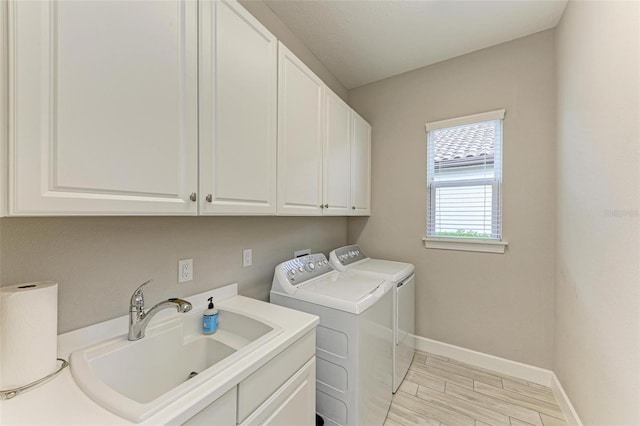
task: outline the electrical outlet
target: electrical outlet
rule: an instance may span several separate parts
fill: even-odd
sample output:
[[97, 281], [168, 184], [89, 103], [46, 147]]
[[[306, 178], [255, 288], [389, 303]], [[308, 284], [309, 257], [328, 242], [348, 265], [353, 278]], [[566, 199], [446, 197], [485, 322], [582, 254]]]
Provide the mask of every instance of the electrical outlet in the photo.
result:
[[252, 249], [247, 249], [243, 250], [243, 267], [248, 267], [252, 266]]
[[193, 280], [193, 259], [186, 259], [178, 261], [178, 282], [181, 283], [191, 281]]
[[300, 250], [294, 251], [294, 257], [296, 258], [306, 256], [311, 254], [311, 250], [309, 249], [302, 249], [304, 250]]

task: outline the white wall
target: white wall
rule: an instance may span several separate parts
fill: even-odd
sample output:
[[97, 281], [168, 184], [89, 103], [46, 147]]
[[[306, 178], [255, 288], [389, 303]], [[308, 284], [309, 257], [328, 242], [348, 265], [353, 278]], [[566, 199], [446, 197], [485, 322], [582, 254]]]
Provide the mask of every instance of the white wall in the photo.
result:
[[[546, 368], [552, 367], [553, 341], [553, 285], [555, 190], [555, 88], [554, 31], [550, 30], [436, 64], [351, 90], [349, 96], [351, 104], [372, 126], [372, 216], [368, 218], [349, 218], [348, 242], [359, 243], [370, 256], [408, 261], [415, 264], [417, 273], [416, 330], [418, 335]], [[505, 255], [425, 249], [422, 242], [426, 229], [426, 122], [462, 116], [506, 107], [504, 124], [503, 209], [504, 220], [503, 235], [510, 244]]]
[[640, 101], [640, 2], [572, 1], [567, 8], [557, 32], [558, 119], [557, 178], [557, 225], [555, 309], [555, 344], [554, 369], [584, 423], [588, 425], [640, 425]]

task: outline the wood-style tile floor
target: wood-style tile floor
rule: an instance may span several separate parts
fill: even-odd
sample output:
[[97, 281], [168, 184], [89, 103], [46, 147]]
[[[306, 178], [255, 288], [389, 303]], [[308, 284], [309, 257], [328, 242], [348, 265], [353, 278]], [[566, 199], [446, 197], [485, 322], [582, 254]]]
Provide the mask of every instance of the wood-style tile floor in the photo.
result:
[[384, 426], [432, 425], [437, 426], [478, 426], [493, 425], [516, 426], [567, 426], [566, 421], [550, 388], [513, 377], [476, 367], [455, 360], [417, 351], [408, 373], [394, 397]]

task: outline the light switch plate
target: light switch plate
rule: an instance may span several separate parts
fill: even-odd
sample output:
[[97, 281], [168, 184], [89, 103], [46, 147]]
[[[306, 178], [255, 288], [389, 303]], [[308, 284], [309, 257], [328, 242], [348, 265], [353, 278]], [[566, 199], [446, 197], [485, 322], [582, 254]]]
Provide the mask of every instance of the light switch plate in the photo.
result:
[[243, 250], [243, 267], [248, 267], [252, 266], [252, 249], [247, 249]]

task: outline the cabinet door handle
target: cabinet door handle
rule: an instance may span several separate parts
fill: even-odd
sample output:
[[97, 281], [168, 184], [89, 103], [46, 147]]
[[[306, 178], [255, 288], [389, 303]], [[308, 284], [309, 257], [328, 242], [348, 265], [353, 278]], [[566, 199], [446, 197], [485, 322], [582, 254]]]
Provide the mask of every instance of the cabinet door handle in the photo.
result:
[[212, 194], [207, 194], [206, 199], [207, 202], [211, 203], [212, 201]]
[[193, 194], [192, 192], [189, 198], [191, 201], [195, 202], [197, 200], [197, 196], [195, 192]]

